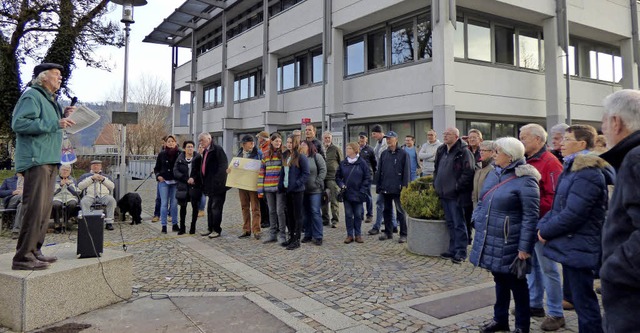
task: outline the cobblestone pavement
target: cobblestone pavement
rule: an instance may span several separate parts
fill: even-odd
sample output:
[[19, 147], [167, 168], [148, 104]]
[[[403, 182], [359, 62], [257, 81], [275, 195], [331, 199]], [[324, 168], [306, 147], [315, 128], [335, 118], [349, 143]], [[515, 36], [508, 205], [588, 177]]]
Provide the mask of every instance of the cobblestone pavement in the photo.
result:
[[[343, 219], [336, 229], [324, 227], [324, 244], [320, 246], [304, 244], [298, 250], [288, 251], [276, 244], [265, 244], [252, 238], [238, 239], [241, 229], [241, 214], [237, 190], [228, 191], [224, 212], [222, 237], [213, 240], [198, 235], [206, 229], [206, 216], [198, 219], [197, 235], [161, 234], [159, 223], [150, 223], [155, 197], [155, 183], [148, 181], [137, 191], [143, 198], [144, 223], [133, 227], [127, 223], [117, 223], [115, 231], [105, 232], [105, 247], [120, 249], [124, 241], [129, 252], [134, 254], [134, 288], [155, 293], [170, 292], [252, 292], [266, 299], [317, 331], [333, 332], [330, 324], [276, 293], [270, 292], [257, 281], [230, 268], [224, 263], [230, 261], [247, 266], [261, 274], [254, 275], [270, 281], [274, 280], [330, 309], [334, 310], [363, 327], [380, 332], [478, 332], [478, 326], [493, 316], [490, 307], [470, 312], [462, 319], [444, 324], [415, 316], [415, 311], [403, 311], [402, 303], [420, 298], [445, 296], [466, 287], [481, 286], [493, 286], [491, 276], [487, 271], [476, 268], [467, 262], [457, 266], [443, 259], [417, 256], [406, 251], [405, 246], [394, 241], [378, 241], [376, 236], [365, 236], [365, 243], [342, 244], [346, 235]], [[74, 242], [76, 234], [75, 230], [68, 234], [47, 234], [46, 243]], [[577, 332], [577, 319], [574, 312], [566, 312], [567, 327], [559, 332]], [[0, 252], [5, 253], [14, 251], [15, 242], [5, 235], [0, 240]], [[216, 261], [204, 254], [207, 250], [230, 257], [229, 261]], [[532, 332], [539, 332], [540, 319], [532, 319]], [[128, 188], [135, 188], [142, 181], [132, 181]], [[367, 224], [363, 224], [364, 233], [371, 227]]]

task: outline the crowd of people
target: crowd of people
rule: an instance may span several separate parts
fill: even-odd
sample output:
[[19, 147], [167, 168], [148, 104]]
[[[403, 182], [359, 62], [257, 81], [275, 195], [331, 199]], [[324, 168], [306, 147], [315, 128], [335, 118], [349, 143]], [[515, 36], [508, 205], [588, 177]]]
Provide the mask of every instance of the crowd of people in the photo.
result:
[[[266, 219], [269, 231], [263, 243], [278, 243], [290, 250], [298, 249], [302, 243], [323, 244], [323, 226], [336, 227], [340, 219], [338, 201], [344, 204], [346, 231], [345, 244], [364, 242], [361, 223], [374, 223], [368, 233], [383, 241], [391, 240], [397, 232], [399, 244], [407, 241], [408, 230], [400, 198], [401, 191], [420, 174], [432, 177], [434, 188], [442, 204], [449, 236], [448, 247], [441, 257], [457, 265], [469, 259], [472, 264], [489, 270], [494, 278], [496, 299], [493, 318], [479, 329], [483, 332], [509, 331], [509, 306], [513, 295], [516, 332], [530, 332], [530, 317], [544, 317], [540, 329], [554, 332], [565, 325], [563, 311], [575, 309], [580, 332], [635, 332], [640, 326], [640, 296], [640, 91], [620, 90], [605, 98], [601, 136], [592, 126], [559, 124], [547, 130], [535, 123], [520, 127], [519, 138], [503, 137], [484, 142], [481, 131], [472, 128], [464, 138], [455, 127], [445, 129], [441, 144], [434, 130], [427, 131], [427, 142], [418, 149], [413, 136], [407, 135], [400, 147], [398, 134], [375, 124], [371, 132], [373, 147], [368, 144], [369, 133], [359, 132], [359, 141], [346, 144], [345, 155], [332, 141], [331, 133], [325, 132], [318, 141], [314, 125], [293, 133], [284, 140], [278, 132], [243, 136], [237, 157], [258, 161], [260, 165], [256, 186], [238, 190], [243, 222], [241, 238], [261, 238]], [[51, 207], [58, 227], [78, 205], [85, 211], [100, 206], [106, 210], [105, 227], [111, 231], [115, 206], [113, 181], [103, 173], [100, 160], [91, 162], [91, 171], [75, 182], [65, 165], [58, 170], [61, 130], [74, 124], [68, 117], [75, 107], [60, 108], [52, 94], [60, 88], [62, 65], [42, 64], [35, 67], [32, 87], [23, 94], [14, 112], [12, 127], [16, 134], [16, 176], [5, 181], [0, 189], [6, 207], [16, 207], [18, 214], [17, 250], [12, 263], [13, 270], [45, 270], [58, 259], [41, 252]], [[186, 206], [190, 203], [193, 211], [189, 233], [195, 234], [196, 222], [206, 198], [207, 231], [200, 235], [213, 239], [221, 236], [228, 173], [232, 172], [224, 149], [215, 143], [208, 132], [198, 135], [199, 154], [193, 141], [184, 141], [180, 150], [175, 136], [168, 136], [154, 168], [158, 189], [158, 209], [163, 233], [167, 233], [168, 215], [172, 216], [172, 231], [186, 234]], [[600, 277], [604, 318], [592, 284]], [[377, 195], [374, 220], [372, 184]], [[55, 141], [53, 152], [42, 148]]]

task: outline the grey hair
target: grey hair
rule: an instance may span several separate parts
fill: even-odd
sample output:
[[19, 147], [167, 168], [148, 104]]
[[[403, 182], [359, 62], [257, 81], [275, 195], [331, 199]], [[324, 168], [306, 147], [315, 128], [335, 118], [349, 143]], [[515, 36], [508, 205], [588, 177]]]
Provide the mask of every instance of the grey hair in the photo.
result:
[[452, 131], [458, 138], [460, 136], [460, 132], [458, 128], [454, 127], [450, 127], [446, 129], [447, 133], [448, 131]]
[[520, 128], [520, 132], [528, 131], [531, 134], [541, 139], [542, 143], [547, 141], [547, 133], [543, 127], [541, 125], [533, 123], [532, 123], [524, 125]]
[[556, 134], [564, 134], [567, 128], [570, 126], [564, 123], [560, 123], [555, 125], [549, 130], [549, 134], [553, 135]]
[[629, 131], [634, 132], [640, 129], [640, 91], [628, 89], [624, 89], [611, 94], [604, 99], [603, 103], [604, 109], [604, 113], [607, 117], [615, 115], [621, 118], [623, 124]]
[[205, 138], [208, 138], [206, 139], [211, 140], [211, 138], [212, 138], [210, 133], [206, 132], [203, 132], [198, 135], [198, 140]]
[[60, 169], [60, 171], [64, 169], [66, 169], [71, 170], [71, 166], [67, 164], [62, 164], [59, 169]]
[[484, 140], [486, 141], [482, 141], [479, 146], [481, 148], [479, 149], [494, 150], [495, 148], [495, 146], [494, 141], [490, 140]]
[[323, 137], [326, 136], [330, 136], [332, 139], [333, 135], [332, 132], [331, 132], [327, 130], [328, 131], [323, 132]]
[[47, 74], [49, 70], [45, 70], [38, 74], [38, 76], [34, 77], [31, 82], [32, 85], [35, 84], [42, 86], [43, 82], [43, 80]]
[[519, 160], [524, 158], [525, 148], [521, 141], [513, 137], [504, 137], [496, 140], [495, 145], [496, 149], [500, 149], [502, 152], [511, 157], [511, 160], [514, 161]]

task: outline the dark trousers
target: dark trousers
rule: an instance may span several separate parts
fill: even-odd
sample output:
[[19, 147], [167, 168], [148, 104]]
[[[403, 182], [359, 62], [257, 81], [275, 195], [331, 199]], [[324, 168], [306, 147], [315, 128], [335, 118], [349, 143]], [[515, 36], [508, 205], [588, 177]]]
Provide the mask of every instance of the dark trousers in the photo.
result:
[[515, 322], [516, 328], [520, 328], [528, 333], [530, 326], [530, 316], [529, 295], [527, 283], [527, 279], [518, 279], [515, 275], [508, 273], [502, 273], [492, 272], [494, 277], [496, 297], [496, 302], [494, 306], [494, 320], [499, 323], [509, 323], [509, 311], [511, 295], [512, 293], [515, 305]]
[[464, 206], [464, 215], [467, 232], [468, 244], [471, 244], [472, 238], [472, 231], [473, 225], [472, 221], [473, 205], [467, 205], [469, 206]]
[[466, 222], [464, 218], [464, 210], [458, 203], [456, 199], [440, 199], [444, 210], [446, 223], [450, 236], [448, 251], [448, 253], [462, 259], [466, 258], [468, 242], [467, 233]]
[[154, 217], [160, 217], [161, 202], [160, 191], [160, 184], [161, 183], [157, 182], [156, 197], [155, 202], [154, 213]]
[[222, 231], [221, 224], [222, 220], [223, 210], [224, 203], [226, 199], [226, 191], [225, 193], [210, 195], [208, 196], [207, 213], [208, 231], [219, 233]]
[[56, 227], [60, 226], [60, 222], [61, 216], [68, 225], [69, 219], [75, 215], [77, 211], [77, 201], [70, 201], [66, 203], [59, 201], [54, 201], [52, 206], [54, 222]]
[[602, 333], [602, 321], [600, 313], [600, 309], [597, 297], [593, 288], [594, 276], [592, 269], [573, 268], [563, 264], [563, 277], [568, 283], [573, 298], [573, 302], [578, 318], [578, 327], [580, 333]]
[[383, 197], [384, 203], [384, 211], [383, 215], [384, 217], [385, 231], [388, 236], [392, 236], [393, 226], [393, 207], [395, 202], [395, 206], [396, 218], [398, 223], [400, 227], [400, 236], [407, 236], [407, 226], [405, 216], [400, 201], [400, 195], [398, 194], [380, 193]]
[[27, 213], [23, 214], [23, 219], [16, 248], [16, 253], [12, 261], [34, 261], [36, 255], [41, 253], [41, 248], [44, 242], [52, 207], [53, 197], [53, 190], [55, 183], [55, 178], [58, 174], [58, 169], [57, 165], [42, 165], [40, 166], [35, 166], [24, 171], [24, 187], [22, 203], [22, 209]]
[[265, 227], [270, 225], [269, 214], [269, 210], [267, 201], [265, 197], [261, 197], [263, 198], [259, 198], [259, 203], [261, 214], [261, 226], [265, 225]]
[[180, 228], [184, 230], [187, 210], [187, 204], [191, 202], [192, 211], [191, 226], [190, 226], [193, 231], [195, 228], [198, 216], [200, 201], [200, 196], [194, 197], [187, 195], [187, 198], [183, 200], [178, 200], [179, 208], [180, 224]]
[[299, 241], [301, 236], [302, 223], [303, 219], [303, 211], [302, 213], [303, 206], [304, 192], [286, 192], [286, 202], [287, 228], [289, 232], [289, 236], [291, 240]]

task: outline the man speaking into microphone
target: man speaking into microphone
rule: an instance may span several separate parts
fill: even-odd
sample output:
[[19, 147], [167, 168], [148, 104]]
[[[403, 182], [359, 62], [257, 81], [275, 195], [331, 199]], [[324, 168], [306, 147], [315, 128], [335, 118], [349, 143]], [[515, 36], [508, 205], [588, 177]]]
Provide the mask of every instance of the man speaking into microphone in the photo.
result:
[[54, 256], [45, 256], [41, 251], [47, 229], [47, 225], [51, 212], [54, 186], [60, 162], [63, 129], [76, 123], [67, 117], [75, 111], [75, 107], [69, 106], [63, 110], [57, 101], [55, 93], [60, 89], [62, 78], [61, 74], [62, 66], [54, 63], [43, 63], [35, 66], [31, 86], [24, 91], [14, 108], [11, 127], [16, 134], [15, 162], [16, 172], [24, 173], [23, 210], [29, 214], [24, 214], [22, 227], [18, 238], [15, 255], [12, 264], [12, 270], [40, 270], [48, 268], [51, 263], [58, 259]]

